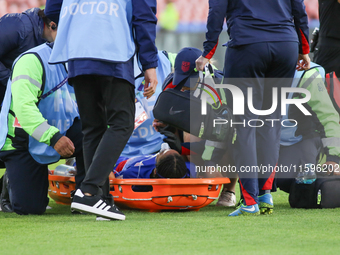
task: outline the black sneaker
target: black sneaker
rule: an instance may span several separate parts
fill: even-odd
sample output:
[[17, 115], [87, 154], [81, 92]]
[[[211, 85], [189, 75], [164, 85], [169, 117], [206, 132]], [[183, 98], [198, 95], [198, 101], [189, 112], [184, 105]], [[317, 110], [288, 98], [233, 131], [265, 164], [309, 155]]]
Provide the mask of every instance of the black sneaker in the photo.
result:
[[77, 189], [76, 193], [74, 195], [73, 200], [71, 204], [71, 209], [90, 213], [106, 218], [110, 219], [121, 220], [125, 220], [125, 215], [121, 212], [119, 210], [114, 204], [111, 205], [104, 201], [101, 196], [85, 196], [80, 189]]
[[[71, 204], [73, 201], [74, 195], [76, 191], [77, 190], [72, 190], [70, 193]], [[71, 209], [71, 213], [74, 214], [83, 214], [83, 212], [77, 210]]]
[[8, 185], [8, 177], [7, 172], [5, 172], [2, 179], [2, 188], [0, 192], [0, 207], [3, 212], [13, 213], [13, 209], [9, 198]]
[[0, 211], [8, 213], [10, 213], [14, 212], [12, 206], [10, 202], [6, 200], [1, 200], [0, 206], [1, 210]]

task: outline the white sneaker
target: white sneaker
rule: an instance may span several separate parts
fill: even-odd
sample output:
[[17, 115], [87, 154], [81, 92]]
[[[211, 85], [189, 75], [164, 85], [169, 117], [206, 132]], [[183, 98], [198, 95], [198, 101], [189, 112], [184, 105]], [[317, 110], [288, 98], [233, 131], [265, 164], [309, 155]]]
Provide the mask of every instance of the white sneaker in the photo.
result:
[[98, 216], [96, 217], [96, 221], [112, 221], [110, 219]]
[[234, 207], [236, 204], [236, 196], [233, 192], [227, 191], [222, 191], [220, 195], [216, 204], [216, 206]]

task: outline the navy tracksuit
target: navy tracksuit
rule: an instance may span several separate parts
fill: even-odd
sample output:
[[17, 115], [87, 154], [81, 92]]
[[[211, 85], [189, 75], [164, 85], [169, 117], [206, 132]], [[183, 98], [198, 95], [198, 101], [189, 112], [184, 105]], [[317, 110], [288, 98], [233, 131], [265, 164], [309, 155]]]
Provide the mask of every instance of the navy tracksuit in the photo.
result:
[[[280, 141], [280, 122], [264, 121], [268, 119], [280, 119], [280, 100], [274, 113], [266, 116], [258, 116], [249, 110], [247, 104], [247, 87], [253, 87], [253, 105], [255, 109], [262, 110], [270, 109], [272, 105], [272, 88], [277, 87], [279, 92], [281, 87], [291, 85], [298, 57], [298, 53], [305, 54], [309, 53], [308, 38], [308, 22], [303, 0], [260, 0], [256, 1], [250, 0], [210, 0], [206, 39], [204, 43], [204, 57], [211, 58], [214, 54], [225, 17], [226, 18], [230, 40], [227, 44], [224, 71], [225, 78], [224, 83], [237, 85], [245, 96], [245, 115], [235, 115], [235, 122], [240, 123], [245, 122], [245, 127], [240, 124], [235, 125], [237, 132], [237, 137], [233, 148], [235, 164], [239, 172], [240, 183], [242, 192], [246, 205], [251, 205], [258, 202], [258, 196], [266, 190], [271, 190], [275, 172], [258, 173], [257, 171], [241, 172], [256, 166], [268, 166], [275, 167], [278, 160]], [[258, 128], [250, 127], [247, 122], [252, 119], [263, 119], [264, 126]], [[257, 125], [253, 121], [250, 125]]]

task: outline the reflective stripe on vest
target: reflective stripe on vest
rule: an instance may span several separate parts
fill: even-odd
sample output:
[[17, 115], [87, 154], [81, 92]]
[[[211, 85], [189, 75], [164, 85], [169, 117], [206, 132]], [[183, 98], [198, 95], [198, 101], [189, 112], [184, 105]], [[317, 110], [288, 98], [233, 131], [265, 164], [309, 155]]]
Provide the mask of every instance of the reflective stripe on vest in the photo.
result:
[[[38, 107], [42, 115], [47, 121], [40, 124], [29, 138], [29, 151], [32, 156], [38, 163], [45, 164], [49, 164], [59, 160], [60, 156], [52, 147], [40, 142], [39, 141], [47, 130], [52, 126], [56, 126], [62, 135], [65, 135], [67, 131], [72, 125], [75, 118], [79, 117], [77, 106], [74, 98], [74, 89], [70, 85], [66, 84], [44, 99], [40, 100]], [[24, 54], [31, 53], [37, 54], [41, 60], [44, 67], [46, 80], [42, 94], [46, 93], [56, 86], [64, 79], [68, 76], [63, 65], [48, 65], [48, 61], [52, 49], [47, 44], [43, 44], [24, 53]], [[5, 144], [8, 131], [8, 115], [10, 111], [10, 107], [12, 98], [11, 89], [12, 81], [9, 79], [0, 117], [1, 126], [0, 131], [0, 149]], [[21, 79], [29, 79], [25, 75], [15, 77], [14, 81]], [[34, 85], [42, 87], [42, 85], [32, 79]], [[23, 55], [23, 54], [18, 57], [16, 61]]]
[[340, 147], [340, 138], [334, 137], [332, 138], [325, 138], [321, 139], [324, 147]]
[[43, 135], [50, 127], [50, 125], [46, 122], [48, 121], [41, 123], [34, 131], [32, 134], [32, 137], [37, 140], [39, 141]]
[[308, 81], [305, 81], [301, 87], [302, 88], [306, 88], [304, 89], [308, 88], [308, 87], [314, 80], [319, 74], [319, 73], [316, 69], [314, 73], [314, 74], [311, 75], [307, 80]]
[[[36, 161], [42, 164], [49, 164], [57, 161], [60, 159], [60, 155], [50, 146], [44, 143], [39, 142], [39, 140], [49, 127], [49, 126], [53, 126], [57, 127], [62, 135], [66, 135], [67, 130], [71, 127], [75, 118], [79, 117], [77, 106], [74, 98], [74, 89], [67, 83], [45, 98], [40, 100], [38, 107], [41, 113], [47, 122], [41, 124], [29, 138], [29, 152]], [[46, 79], [43, 94], [48, 92], [62, 82], [67, 76], [67, 72], [62, 64], [54, 65], [49, 65], [48, 62], [52, 49], [46, 44], [35, 48], [36, 52], [39, 56], [44, 66], [45, 74]]]
[[17, 81], [20, 80], [24, 79], [27, 80], [32, 84], [36, 86], [40, 89], [41, 89], [42, 85], [43, 84], [41, 84], [37, 81], [27, 75], [18, 75], [20, 76], [16, 76], [12, 81], [12, 84]]

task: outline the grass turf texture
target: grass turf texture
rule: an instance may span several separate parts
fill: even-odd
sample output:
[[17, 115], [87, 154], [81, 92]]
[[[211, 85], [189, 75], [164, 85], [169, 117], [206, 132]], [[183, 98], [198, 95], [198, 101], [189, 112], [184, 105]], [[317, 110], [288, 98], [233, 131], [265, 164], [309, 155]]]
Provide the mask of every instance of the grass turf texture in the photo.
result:
[[[288, 202], [288, 195], [283, 192], [277, 192], [273, 195], [275, 207], [273, 215], [263, 215], [255, 217], [227, 217], [227, 215], [235, 209], [230, 209], [214, 206], [215, 202], [197, 212], [172, 212], [152, 213], [137, 211], [124, 210], [127, 220], [121, 221], [97, 222], [94, 215], [71, 215], [69, 206], [59, 205], [52, 200], [49, 205], [53, 208], [40, 216], [22, 216], [0, 212], [0, 254], [4, 255], [11, 254], [114, 254], [257, 254], [339, 254], [339, 218], [340, 209], [307, 210], [301, 209], [290, 209]], [[4, 170], [0, 170], [1, 177]]]

